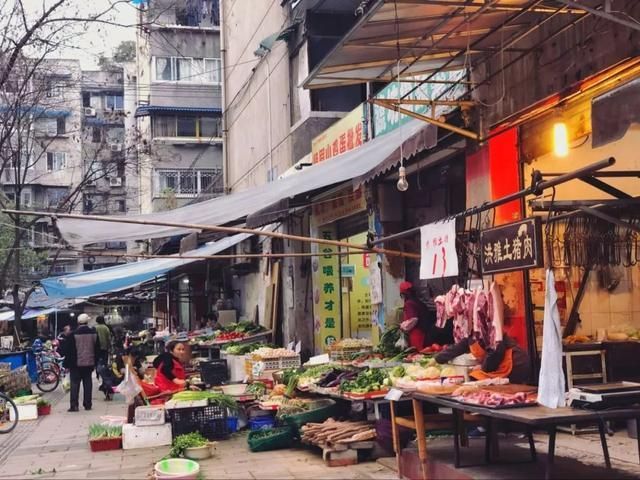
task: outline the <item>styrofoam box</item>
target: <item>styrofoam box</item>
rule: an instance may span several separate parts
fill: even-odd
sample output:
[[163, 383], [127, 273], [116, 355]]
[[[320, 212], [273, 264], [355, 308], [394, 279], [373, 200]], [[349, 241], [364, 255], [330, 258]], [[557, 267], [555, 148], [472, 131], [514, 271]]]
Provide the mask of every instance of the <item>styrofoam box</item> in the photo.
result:
[[[31, 420], [37, 420], [38, 416], [37, 410], [37, 406], [34, 402], [33, 404], [21, 404], [17, 405], [18, 415], [18, 421]], [[14, 410], [10, 408], [10, 421], [14, 421]]]
[[146, 426], [163, 425], [165, 422], [165, 411], [163, 407], [151, 406], [140, 406], [135, 409], [135, 424], [138, 426]]
[[142, 448], [146, 448], [171, 445], [172, 441], [172, 434], [171, 425], [167, 423], [168, 424], [149, 426], [139, 426], [131, 424], [124, 424], [122, 432], [123, 442], [123, 450]]

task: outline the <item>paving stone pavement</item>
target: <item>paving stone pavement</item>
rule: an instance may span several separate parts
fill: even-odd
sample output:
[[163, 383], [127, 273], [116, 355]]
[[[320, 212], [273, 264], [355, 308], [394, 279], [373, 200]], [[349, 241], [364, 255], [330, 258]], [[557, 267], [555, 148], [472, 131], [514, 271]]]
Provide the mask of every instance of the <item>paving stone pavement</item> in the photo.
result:
[[[0, 479], [11, 479], [146, 479], [153, 471], [153, 465], [169, 452], [169, 447], [101, 452], [94, 453], [90, 451], [88, 443], [88, 426], [107, 416], [123, 417], [127, 406], [119, 402], [104, 402], [101, 393], [95, 390], [93, 396], [93, 409], [89, 412], [82, 410], [76, 413], [68, 413], [68, 396], [60, 389], [44, 396], [53, 403], [52, 414], [33, 421], [21, 422], [14, 432], [0, 438]], [[319, 451], [299, 450], [286, 450], [273, 452], [253, 453], [248, 450], [245, 434], [240, 433], [218, 443], [214, 458], [200, 462], [204, 479], [329, 479], [365, 479], [380, 480], [398, 478], [393, 471], [374, 462], [367, 462], [351, 467], [328, 468], [324, 465]]]

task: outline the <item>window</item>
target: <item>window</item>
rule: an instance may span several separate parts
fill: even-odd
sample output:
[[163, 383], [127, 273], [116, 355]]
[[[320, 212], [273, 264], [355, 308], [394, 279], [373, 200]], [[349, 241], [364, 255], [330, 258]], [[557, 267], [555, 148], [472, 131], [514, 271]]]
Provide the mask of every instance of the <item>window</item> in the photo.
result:
[[172, 116], [154, 116], [152, 120], [153, 124], [153, 137], [176, 137], [176, 118]]
[[105, 108], [111, 110], [123, 110], [124, 106], [123, 105], [123, 95], [105, 95]]
[[32, 203], [31, 191], [23, 191], [22, 194], [21, 199], [21, 203], [23, 207], [30, 207]]
[[155, 79], [159, 81], [170, 81], [174, 80], [173, 73], [173, 57], [156, 57], [155, 62], [155, 68], [156, 74]]
[[177, 137], [197, 137], [197, 117], [177, 117]]
[[92, 142], [95, 143], [101, 143], [102, 141], [102, 128], [98, 126], [93, 126], [92, 129]]
[[154, 138], [161, 137], [186, 137], [208, 139], [208, 140], [222, 137], [221, 126], [221, 117], [177, 116], [154, 116], [152, 120], [153, 124], [153, 134]]
[[221, 127], [221, 118], [217, 117], [200, 117], [200, 136], [207, 138], [219, 138], [222, 136]]
[[[126, 248], [126, 242], [119, 241], [115, 241], [113, 242], [106, 242], [105, 245], [107, 249], [120, 250], [125, 250]], [[119, 200], [120, 201], [124, 202], [125, 201]]]
[[155, 57], [155, 70], [154, 81], [167, 81], [196, 83], [217, 84], [221, 84], [221, 76], [220, 67], [221, 63], [219, 58], [202, 58], [180, 57]]
[[209, 83], [221, 84], [221, 63], [220, 59], [204, 59], [204, 82]]
[[91, 94], [86, 92], [82, 94], [83, 103], [83, 107], [91, 107]]
[[59, 135], [64, 135], [66, 132], [66, 121], [65, 117], [58, 117], [56, 120], [56, 134]]
[[60, 96], [61, 92], [61, 87], [57, 80], [48, 80], [46, 84], [46, 89], [45, 93], [47, 98], [52, 98]]
[[63, 152], [47, 152], [47, 171], [57, 171], [62, 170], [66, 168], [66, 154]]
[[203, 170], [186, 169], [182, 170], [156, 170], [157, 180], [155, 187], [155, 196], [165, 196], [168, 190], [172, 192], [178, 197], [194, 197], [202, 193], [214, 193], [214, 184], [221, 179], [221, 169], [209, 169]]
[[125, 200], [119, 199], [115, 201], [115, 210], [118, 212], [122, 213], [126, 212], [126, 205]]

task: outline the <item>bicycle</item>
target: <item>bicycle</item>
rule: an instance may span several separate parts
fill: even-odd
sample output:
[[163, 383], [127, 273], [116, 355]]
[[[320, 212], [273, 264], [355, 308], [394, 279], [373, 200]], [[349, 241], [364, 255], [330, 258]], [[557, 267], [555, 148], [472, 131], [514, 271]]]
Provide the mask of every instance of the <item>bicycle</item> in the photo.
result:
[[36, 387], [41, 391], [46, 393], [54, 391], [58, 387], [60, 380], [59, 368], [54, 368], [50, 357], [46, 357], [42, 352], [38, 352], [35, 356], [36, 359], [37, 373]]
[[0, 391], [0, 434], [6, 434], [11, 432], [18, 424], [18, 410], [13, 400]]

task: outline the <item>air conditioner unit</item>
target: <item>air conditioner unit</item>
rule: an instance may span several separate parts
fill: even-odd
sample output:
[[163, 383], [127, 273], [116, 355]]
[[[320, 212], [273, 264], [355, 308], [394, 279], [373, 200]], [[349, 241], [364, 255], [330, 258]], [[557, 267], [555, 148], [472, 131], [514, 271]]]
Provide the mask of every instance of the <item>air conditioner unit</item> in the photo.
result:
[[123, 179], [120, 177], [112, 177], [109, 179], [109, 183], [110, 187], [121, 187], [123, 183]]
[[89, 107], [85, 107], [83, 110], [85, 116], [90, 117], [95, 117], [96, 115], [96, 110], [93, 108]]
[[113, 143], [111, 144], [110, 145], [110, 150], [113, 152], [118, 152], [122, 151], [123, 147], [124, 146], [120, 143]]

